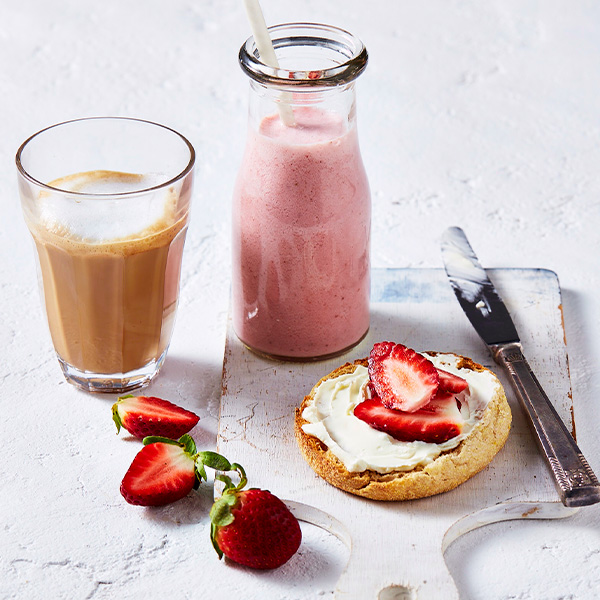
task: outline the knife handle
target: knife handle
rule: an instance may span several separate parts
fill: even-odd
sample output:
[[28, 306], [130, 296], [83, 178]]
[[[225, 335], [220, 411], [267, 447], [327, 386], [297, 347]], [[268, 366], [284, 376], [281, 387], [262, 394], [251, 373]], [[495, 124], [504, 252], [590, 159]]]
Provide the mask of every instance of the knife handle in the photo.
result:
[[600, 502], [600, 483], [566, 427], [537, 380], [523, 354], [521, 343], [510, 343], [491, 347], [495, 361], [507, 371], [520, 402], [528, 417], [540, 447], [553, 475], [562, 503], [567, 507], [585, 506]]

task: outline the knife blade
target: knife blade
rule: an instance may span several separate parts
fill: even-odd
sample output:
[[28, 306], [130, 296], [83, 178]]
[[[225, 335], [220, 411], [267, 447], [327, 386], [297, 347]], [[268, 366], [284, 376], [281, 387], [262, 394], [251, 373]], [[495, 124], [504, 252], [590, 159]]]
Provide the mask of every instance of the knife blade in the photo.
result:
[[600, 483], [535, 376], [524, 355], [519, 336], [508, 310], [476, 256], [463, 230], [458, 227], [449, 227], [442, 236], [442, 255], [447, 275], [457, 298], [467, 317], [490, 351], [494, 359], [507, 373], [512, 386], [527, 416], [543, 455], [547, 462], [562, 503], [569, 507], [586, 506], [600, 502]]

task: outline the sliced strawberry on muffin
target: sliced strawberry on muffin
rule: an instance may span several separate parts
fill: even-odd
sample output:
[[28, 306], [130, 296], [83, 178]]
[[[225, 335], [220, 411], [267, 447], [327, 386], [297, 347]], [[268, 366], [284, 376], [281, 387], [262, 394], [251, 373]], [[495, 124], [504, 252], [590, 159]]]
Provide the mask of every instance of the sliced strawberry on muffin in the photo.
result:
[[465, 391], [468, 387], [468, 383], [465, 379], [447, 371], [437, 368], [440, 383], [439, 384], [439, 389], [442, 390], [455, 393], [459, 393]]
[[414, 441], [421, 441], [433, 443], [443, 443], [461, 434], [465, 421], [459, 409], [455, 395], [450, 392], [440, 391], [428, 404], [419, 410], [412, 412], [399, 411], [385, 407], [378, 399], [370, 399], [358, 404], [354, 410], [354, 415], [375, 429], [385, 432], [397, 440], [409, 442]]
[[387, 408], [413, 412], [418, 410], [432, 400], [436, 394], [440, 384], [440, 378], [437, 370], [428, 359], [403, 345], [390, 342], [382, 342], [374, 345], [368, 360], [368, 366], [370, 381], [375, 392], [383, 404]]

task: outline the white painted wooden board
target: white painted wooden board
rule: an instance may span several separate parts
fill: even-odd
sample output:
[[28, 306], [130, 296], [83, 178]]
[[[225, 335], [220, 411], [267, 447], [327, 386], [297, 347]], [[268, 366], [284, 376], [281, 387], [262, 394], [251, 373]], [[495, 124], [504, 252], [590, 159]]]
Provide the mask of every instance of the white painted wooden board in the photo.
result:
[[[477, 527], [502, 520], [521, 518], [557, 518], [571, 515], [576, 510], [563, 507], [513, 391], [463, 313], [442, 269], [377, 269], [372, 272], [371, 327], [366, 339], [341, 358], [312, 363], [285, 363], [266, 360], [247, 350], [237, 339], [229, 321], [224, 359], [223, 382], [217, 450], [245, 467], [252, 486], [266, 488], [287, 501], [299, 517], [331, 531], [351, 547], [350, 560], [336, 587], [336, 597], [350, 600], [443, 599], [459, 598], [444, 561], [443, 552], [455, 538]], [[513, 416], [513, 426], [506, 446], [485, 470], [451, 492], [416, 501], [389, 503], [371, 501], [340, 491], [320, 479], [303, 460], [293, 434], [294, 410], [319, 378], [344, 362], [367, 356], [374, 342], [384, 340], [398, 341], [417, 350], [447, 351], [466, 355], [496, 372], [505, 386]], [[572, 431], [572, 403], [559, 283], [554, 272], [538, 269], [496, 269], [487, 271], [511, 313], [522, 340], [526, 357], [561, 417]]]

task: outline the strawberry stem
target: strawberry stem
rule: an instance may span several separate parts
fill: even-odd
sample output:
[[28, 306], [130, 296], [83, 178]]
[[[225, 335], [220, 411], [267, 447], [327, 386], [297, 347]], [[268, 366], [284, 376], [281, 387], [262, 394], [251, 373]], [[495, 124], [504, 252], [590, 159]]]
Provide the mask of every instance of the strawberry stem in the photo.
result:
[[219, 474], [215, 475], [215, 479], [224, 483], [225, 483], [225, 486], [224, 491], [226, 491], [230, 489], [235, 489], [235, 486], [233, 484], [232, 479], [228, 476], [221, 473], [217, 473]]
[[247, 483], [247, 477], [245, 471], [242, 466], [237, 463], [233, 463], [231, 466], [231, 470], [236, 470], [240, 477], [240, 481], [234, 490], [238, 491], [241, 490]]

